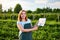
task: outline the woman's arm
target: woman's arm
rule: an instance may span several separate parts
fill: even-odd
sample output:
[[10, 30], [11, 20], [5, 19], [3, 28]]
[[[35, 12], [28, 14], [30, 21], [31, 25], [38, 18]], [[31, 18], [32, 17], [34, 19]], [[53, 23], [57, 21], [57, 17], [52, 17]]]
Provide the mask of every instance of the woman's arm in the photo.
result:
[[22, 31], [23, 32], [30, 32], [31, 31], [39, 29], [37, 28], [39, 27], [35, 27], [30, 29], [25, 29], [19, 24], [17, 24], [18, 29]]

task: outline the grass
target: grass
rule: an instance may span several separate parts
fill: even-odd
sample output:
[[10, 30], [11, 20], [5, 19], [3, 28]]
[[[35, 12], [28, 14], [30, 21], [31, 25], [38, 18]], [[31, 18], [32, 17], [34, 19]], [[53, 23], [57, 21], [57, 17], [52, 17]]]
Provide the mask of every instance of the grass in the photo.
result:
[[[46, 24], [60, 24], [60, 20], [59, 22], [57, 22], [54, 20], [50, 21], [46, 21]], [[17, 20], [9, 20], [11, 19], [5, 20], [1, 20], [0, 18], [0, 21], [10, 21], [17, 22]], [[34, 23], [35, 23], [39, 20], [31, 20], [33, 24]]]
[[[46, 21], [46, 24], [60, 24], [60, 20], [59, 22], [57, 22], [54, 20], [50, 21]], [[36, 22], [35, 23], [39, 20], [32, 20], [32, 22]]]

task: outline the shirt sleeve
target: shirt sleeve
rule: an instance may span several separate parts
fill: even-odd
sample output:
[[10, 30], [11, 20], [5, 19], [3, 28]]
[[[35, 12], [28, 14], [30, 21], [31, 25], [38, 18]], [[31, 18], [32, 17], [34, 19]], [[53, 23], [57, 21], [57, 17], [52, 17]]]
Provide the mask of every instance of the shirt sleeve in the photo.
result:
[[17, 24], [20, 24], [19, 20], [18, 22], [17, 20]]
[[28, 21], [29, 22], [31, 23], [31, 20], [29, 18]]

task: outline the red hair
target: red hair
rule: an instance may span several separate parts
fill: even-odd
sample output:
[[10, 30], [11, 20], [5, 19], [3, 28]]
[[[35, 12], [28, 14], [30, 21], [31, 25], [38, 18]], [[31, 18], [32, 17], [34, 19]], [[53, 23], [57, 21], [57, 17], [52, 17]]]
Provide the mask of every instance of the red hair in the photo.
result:
[[[21, 16], [22, 12], [27, 12], [25, 10], [21, 10], [18, 15], [18, 21], [22, 21], [22, 20]], [[27, 15], [25, 18], [25, 21], [27, 21]]]

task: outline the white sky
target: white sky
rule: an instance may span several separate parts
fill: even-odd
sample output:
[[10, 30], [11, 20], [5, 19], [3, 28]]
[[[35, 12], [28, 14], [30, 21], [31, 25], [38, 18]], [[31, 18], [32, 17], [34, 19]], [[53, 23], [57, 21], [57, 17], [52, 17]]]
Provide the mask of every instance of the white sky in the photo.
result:
[[17, 3], [21, 4], [22, 8], [25, 10], [36, 10], [36, 8], [42, 8], [46, 7], [55, 8], [60, 8], [60, 1], [58, 0], [0, 0], [0, 4], [2, 4], [2, 9], [4, 10], [8, 10], [8, 8], [12, 7], [13, 10], [14, 8]]

